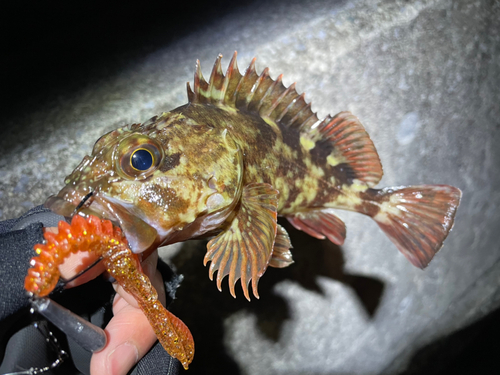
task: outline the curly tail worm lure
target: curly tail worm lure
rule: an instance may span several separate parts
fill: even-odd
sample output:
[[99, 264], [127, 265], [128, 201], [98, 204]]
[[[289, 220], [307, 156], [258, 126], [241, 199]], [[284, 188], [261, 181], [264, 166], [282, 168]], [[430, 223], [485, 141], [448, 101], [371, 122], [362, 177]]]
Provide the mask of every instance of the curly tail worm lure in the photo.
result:
[[59, 267], [70, 254], [85, 251], [92, 252], [100, 256], [107, 270], [127, 292], [131, 294], [137, 301], [139, 306], [147, 318], [164, 349], [173, 357], [178, 359], [186, 370], [192, 361], [194, 354], [194, 342], [190, 331], [182, 321], [171, 313], [159, 302], [157, 293], [147, 276], [143, 273], [138, 256], [131, 251], [121, 230], [108, 220], [102, 220], [91, 214], [87, 219], [75, 214], [72, 219], [71, 225], [63, 221], [58, 223], [58, 233], [44, 232], [45, 244], [38, 244], [33, 247], [38, 256], [32, 258], [30, 262], [31, 267], [25, 279], [25, 289], [36, 297], [43, 297], [49, 294], [55, 287], [60, 276]]

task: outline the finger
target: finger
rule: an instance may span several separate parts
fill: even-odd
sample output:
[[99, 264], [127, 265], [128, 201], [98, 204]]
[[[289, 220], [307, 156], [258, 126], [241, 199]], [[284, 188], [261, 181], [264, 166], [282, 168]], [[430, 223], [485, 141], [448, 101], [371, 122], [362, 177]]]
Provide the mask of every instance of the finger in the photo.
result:
[[[96, 262], [99, 257], [94, 253], [88, 251], [84, 251], [69, 255], [59, 267], [59, 270], [62, 278], [68, 280], [83, 272], [83, 274], [65, 285], [66, 288], [74, 287], [85, 283], [93, 279], [99, 275], [104, 271], [104, 266], [101, 264], [97, 264], [89, 270], [86, 269]], [[43, 229], [44, 233], [49, 232], [56, 234], [58, 233], [58, 227], [44, 227]]]
[[[83, 274], [65, 285], [66, 288], [76, 287], [89, 281], [92, 280], [105, 271], [104, 265], [100, 263], [96, 264], [90, 269], [87, 268], [96, 263], [99, 257], [93, 252], [84, 251], [73, 254], [70, 254], [59, 268], [62, 278], [68, 280], [83, 272]], [[150, 273], [146, 273], [148, 276], [153, 274], [152, 270], [156, 270], [157, 256], [157, 252], [155, 248], [151, 248], [142, 254], [142, 258], [151, 265]], [[42, 231], [47, 232], [58, 233], [58, 227], [44, 227]], [[149, 257], [153, 254], [153, 258]]]
[[[117, 291], [113, 308], [114, 316], [108, 325], [105, 330], [108, 337], [108, 342], [105, 348], [101, 352], [93, 354], [91, 362], [91, 374], [126, 374], [137, 362], [141, 358], [147, 353], [157, 340], [156, 336], [147, 319], [138, 307], [137, 302], [134, 297], [124, 291], [122, 287], [115, 284], [114, 286]], [[161, 275], [156, 269], [158, 255], [155, 251], [147, 260], [142, 263], [143, 270], [150, 279], [158, 293], [160, 302], [165, 303], [165, 292]]]
[[[59, 267], [62, 277], [67, 280], [83, 272], [83, 274], [65, 285], [66, 288], [72, 288], [92, 280], [104, 272], [106, 267], [101, 263], [96, 263], [100, 257], [92, 252], [79, 252], [74, 254], [70, 254], [65, 260], [63, 264]], [[145, 272], [148, 277], [155, 274], [158, 257], [158, 252], [154, 250], [150, 250], [143, 254], [144, 263], [142, 262], [143, 267], [148, 268]], [[163, 287], [163, 283], [158, 284]], [[93, 268], [88, 269], [91, 265]]]
[[124, 375], [143, 357], [156, 341], [156, 337], [148, 321], [141, 310], [131, 305], [117, 293], [114, 304], [114, 316], [109, 323], [105, 330], [107, 335], [108, 341], [106, 347], [101, 351], [92, 355], [91, 362], [91, 375], [103, 374], [118, 375]]
[[68, 256], [59, 268], [61, 275], [61, 277], [67, 280], [83, 272], [83, 274], [65, 285], [68, 288], [77, 286], [85, 283], [95, 278], [99, 275], [104, 272], [105, 268], [101, 262], [94, 265], [91, 269], [87, 269], [100, 258], [95, 253], [89, 252], [77, 252], [79, 253], [72, 254]]

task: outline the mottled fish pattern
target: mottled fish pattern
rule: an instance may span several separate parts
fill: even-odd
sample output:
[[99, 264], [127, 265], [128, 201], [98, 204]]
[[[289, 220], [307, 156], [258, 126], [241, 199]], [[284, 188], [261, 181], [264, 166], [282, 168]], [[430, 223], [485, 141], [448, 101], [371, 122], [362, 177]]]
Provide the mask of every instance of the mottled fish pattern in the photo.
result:
[[326, 238], [338, 245], [343, 244], [346, 232], [344, 224], [334, 213], [334, 208], [355, 211], [372, 217], [407, 259], [417, 267], [424, 268], [440, 248], [452, 227], [461, 194], [458, 188], [445, 185], [425, 185], [374, 189], [383, 173], [377, 151], [359, 120], [348, 111], [320, 120], [293, 84], [285, 88], [281, 74], [275, 81], [270, 77], [268, 67], [259, 75], [255, 70], [255, 58], [243, 74], [238, 70], [235, 53], [224, 75], [221, 66], [221, 54], [217, 58], [208, 82], [204, 78], [198, 61], [193, 88], [188, 84], [188, 104], [154, 117], [143, 124], [136, 124], [110, 132], [97, 141], [92, 151], [66, 180], [66, 185], [56, 197], [48, 198], [47, 207], [68, 216], [87, 194], [93, 193], [80, 210], [114, 220], [120, 224], [134, 252], [139, 253], [152, 247], [197, 238], [209, 237], [204, 264], [210, 263], [209, 278], [217, 272], [216, 282], [220, 290], [223, 277], [228, 276], [230, 292], [235, 297], [235, 284], [239, 279], [246, 299], [250, 299], [248, 285], [252, 284], [253, 294], [258, 297], [257, 282], [268, 266], [285, 267], [293, 263], [288, 234], [277, 222], [277, 215], [286, 217], [294, 227], [320, 239]]

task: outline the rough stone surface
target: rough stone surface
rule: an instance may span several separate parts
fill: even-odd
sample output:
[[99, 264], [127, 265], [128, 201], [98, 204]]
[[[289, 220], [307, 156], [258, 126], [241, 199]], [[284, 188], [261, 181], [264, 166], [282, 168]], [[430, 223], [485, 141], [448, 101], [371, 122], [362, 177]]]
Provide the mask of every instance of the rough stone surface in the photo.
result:
[[186, 103], [185, 82], [192, 79], [195, 59], [200, 59], [206, 77], [218, 52], [224, 53], [226, 65], [233, 51], [238, 49], [241, 69], [256, 55], [258, 71], [269, 65], [272, 78], [283, 72], [286, 86], [294, 81], [321, 117], [348, 109], [361, 119], [379, 151], [385, 174], [379, 186], [431, 183], [455, 185], [464, 191], [454, 230], [441, 251], [425, 271], [412, 267], [369, 218], [352, 213], [339, 212], [348, 229], [346, 244], [340, 248], [290, 229], [296, 263], [287, 269], [269, 269], [260, 281], [260, 301], [246, 302], [241, 294], [234, 301], [225, 286], [220, 294], [202, 264], [205, 243], [196, 241], [161, 251], [186, 277], [173, 310], [191, 328], [197, 347], [192, 373], [273, 374], [396, 374], [405, 370], [419, 349], [482, 318], [500, 305], [498, 287], [500, 279], [500, 172], [500, 5], [498, 1], [443, 0], [427, 1], [364, 1], [253, 2], [235, 10], [140, 57], [75, 91], [49, 95], [43, 108], [23, 110], [2, 121], [9, 128], [0, 139], [0, 219], [13, 218], [62, 188], [63, 181], [102, 133], [129, 123], [145, 121], [153, 115]]

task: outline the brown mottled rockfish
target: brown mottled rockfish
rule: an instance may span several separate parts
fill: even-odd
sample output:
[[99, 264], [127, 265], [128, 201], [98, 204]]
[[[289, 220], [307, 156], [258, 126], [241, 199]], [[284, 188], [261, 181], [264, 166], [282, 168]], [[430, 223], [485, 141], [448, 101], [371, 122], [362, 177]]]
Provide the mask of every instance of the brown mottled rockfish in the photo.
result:
[[146, 122], [117, 129], [101, 137], [95, 144], [91, 156], [87, 156], [65, 181], [66, 185], [57, 196], [49, 198], [46, 205], [54, 211], [69, 217], [76, 207], [83, 212], [91, 212], [117, 222], [125, 233], [132, 251], [140, 253], [150, 248], [195, 238], [213, 237], [208, 243], [204, 263], [211, 261], [210, 279], [218, 269], [217, 285], [220, 290], [222, 279], [228, 274], [231, 295], [235, 296], [234, 285], [240, 278], [244, 296], [250, 300], [248, 286], [251, 280], [253, 293], [258, 298], [257, 283], [268, 266], [285, 267], [293, 263], [288, 233], [277, 222], [277, 215], [286, 217], [294, 227], [320, 239], [326, 238], [338, 245], [344, 244], [345, 224], [335, 215], [334, 208], [355, 211], [372, 217], [408, 260], [417, 267], [425, 268], [440, 248], [452, 227], [462, 192], [457, 188], [445, 185], [425, 185], [374, 189], [383, 173], [377, 151], [359, 120], [348, 111], [320, 120], [293, 85], [284, 87], [281, 74], [276, 80], [271, 79], [267, 67], [259, 76], [255, 71], [255, 58], [243, 75], [238, 71], [235, 53], [224, 76], [221, 67], [221, 54], [217, 58], [208, 82], [204, 79], [198, 61], [193, 88], [187, 87], [188, 104], [152, 118]]

